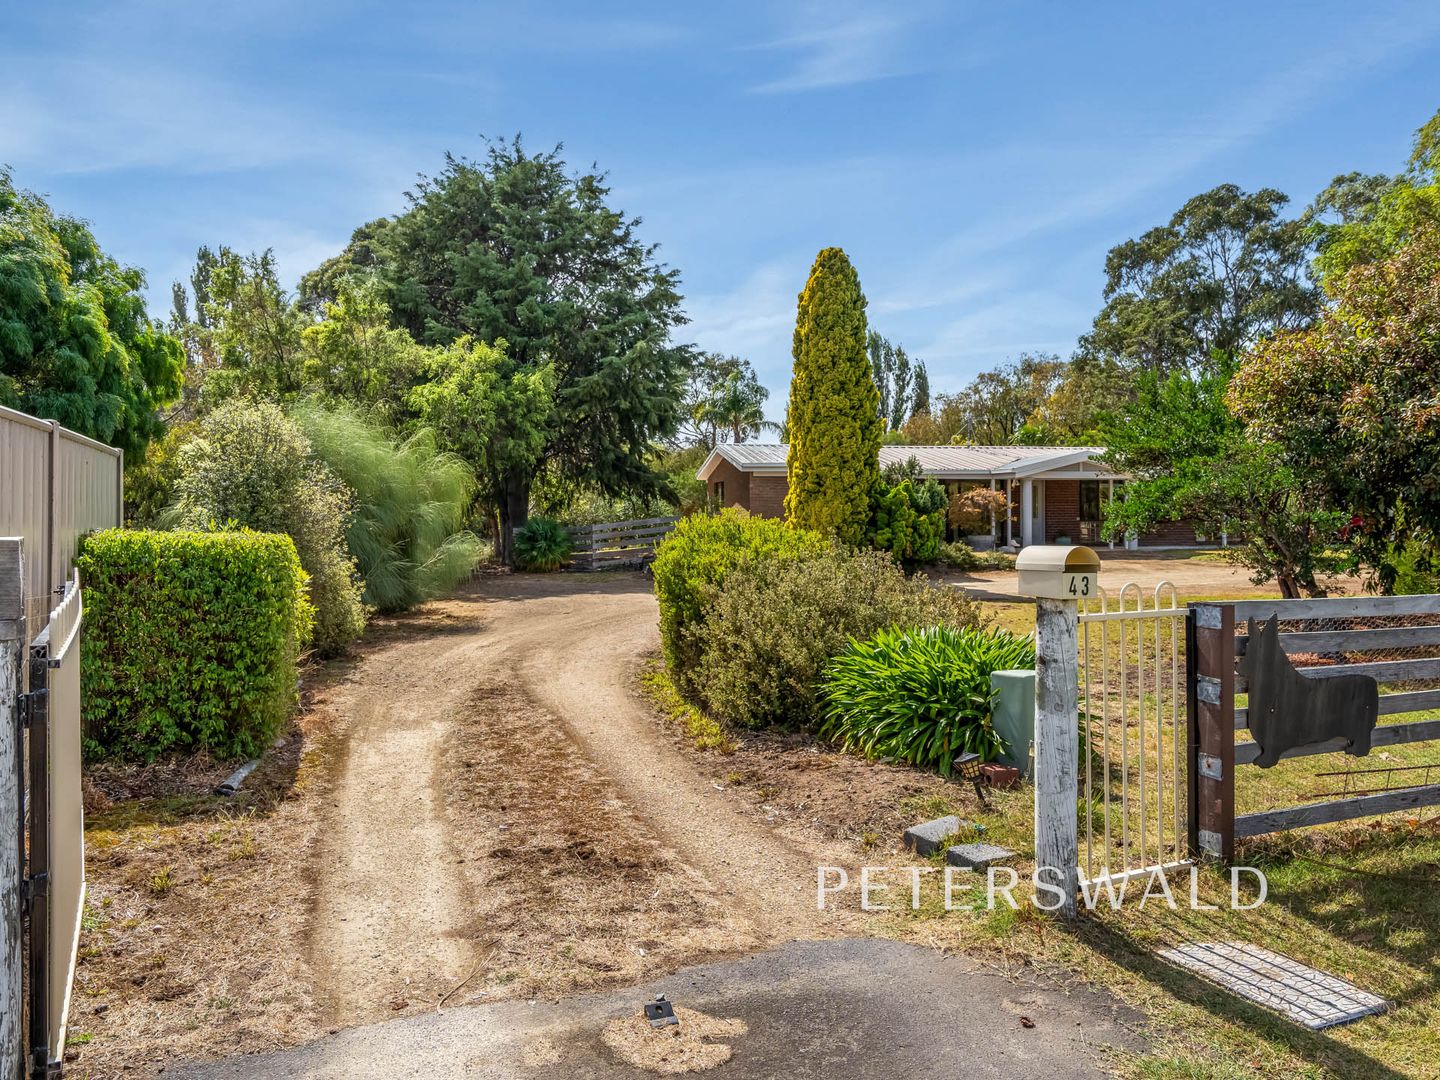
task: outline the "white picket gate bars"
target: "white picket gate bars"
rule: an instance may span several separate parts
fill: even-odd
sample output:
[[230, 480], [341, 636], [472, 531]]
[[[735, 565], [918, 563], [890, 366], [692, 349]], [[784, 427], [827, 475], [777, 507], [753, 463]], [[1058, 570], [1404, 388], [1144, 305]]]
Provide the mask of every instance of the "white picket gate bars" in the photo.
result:
[[1103, 589], [1080, 606], [1077, 666], [1079, 678], [1078, 716], [1081, 747], [1079, 804], [1082, 882], [1089, 884], [1149, 876], [1157, 867], [1170, 868], [1188, 864], [1188, 822], [1186, 690], [1186, 611], [1171, 583], [1160, 583], [1148, 594], [1132, 581], [1114, 592]]

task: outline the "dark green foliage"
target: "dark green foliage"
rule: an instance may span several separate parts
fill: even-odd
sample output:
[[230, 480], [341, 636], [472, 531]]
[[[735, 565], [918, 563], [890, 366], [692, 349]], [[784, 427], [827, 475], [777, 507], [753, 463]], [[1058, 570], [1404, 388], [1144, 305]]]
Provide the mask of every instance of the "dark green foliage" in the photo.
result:
[[144, 276], [139, 270], [122, 266], [103, 252], [86, 225], [75, 219], [55, 216], [41, 197], [14, 188], [9, 173], [0, 167], [0, 403], [58, 422], [137, 457], [164, 428], [156, 413], [180, 394], [184, 357], [180, 343], [149, 320], [143, 300]]
[[161, 532], [108, 530], [86, 538], [77, 565], [86, 591], [82, 665], [85, 730], [93, 751], [126, 759], [151, 760], [166, 752], [203, 750], [221, 759], [253, 757], [267, 748], [296, 702], [296, 658], [311, 630], [313, 612], [306, 597], [305, 576], [289, 536], [251, 532]]
[[714, 716], [731, 723], [755, 728], [773, 724], [809, 725], [818, 720], [817, 689], [824, 668], [852, 637], [865, 637], [890, 625], [970, 627], [979, 624], [978, 606], [957, 588], [933, 587], [922, 577], [907, 578], [889, 557], [878, 551], [847, 552], [836, 550], [795, 559], [749, 558], [726, 578], [695, 637], [703, 651], [696, 681], [703, 702]]
[[377, 424], [345, 408], [326, 409], [313, 405], [297, 410], [295, 415], [317, 454], [354, 493], [354, 508], [345, 529], [346, 542], [365, 582], [364, 601], [384, 612], [400, 611], [448, 593], [469, 576], [485, 551], [485, 545], [464, 527], [475, 488], [474, 475], [463, 459], [438, 451], [433, 434], [424, 428], [402, 441]]
[[819, 734], [867, 757], [895, 759], [950, 775], [955, 756], [972, 751], [988, 761], [1005, 749], [992, 724], [991, 672], [1035, 666], [1034, 642], [1006, 632], [936, 626], [920, 628], [887, 628], [867, 640], [854, 640], [826, 669], [822, 691], [825, 719]]
[[[933, 481], [915, 482], [904, 480], [893, 487], [880, 493], [875, 500], [872, 545], [888, 553], [903, 566], [912, 567], [934, 561], [944, 536], [944, 490]], [[939, 506], [931, 488], [939, 492]]]
[[817, 554], [827, 549], [827, 541], [814, 531], [792, 528], [775, 519], [752, 518], [743, 511], [730, 509], [713, 516], [696, 515], [682, 521], [658, 547], [652, 568], [660, 612], [660, 635], [664, 656], [678, 691], [692, 701], [697, 694], [696, 671], [703, 651], [698, 632], [727, 575], [746, 558], [785, 559]]
[[879, 396], [867, 350], [866, 301], [855, 269], [841, 249], [832, 247], [819, 252], [799, 301], [793, 343], [794, 364], [786, 422], [788, 437], [786, 519], [799, 527], [810, 528], [852, 544], [864, 543], [871, 516], [871, 501], [879, 479], [878, 453], [884, 425], [879, 416]]
[[568, 562], [572, 549], [571, 537], [565, 527], [552, 519], [541, 517], [533, 517], [516, 532], [514, 539], [514, 563], [517, 570], [537, 572], [552, 572], [560, 569]]
[[276, 406], [235, 399], [205, 418], [196, 437], [178, 451], [177, 505], [168, 516], [171, 523], [196, 529], [228, 527], [229, 523], [262, 531], [284, 533], [292, 538], [309, 579], [310, 593], [317, 611], [314, 643], [321, 653], [334, 653], [364, 630], [365, 614], [355, 562], [346, 548], [344, 532], [353, 504], [353, 494], [315, 454], [301, 429]]
[[[1234, 555], [1253, 570], [1256, 583], [1274, 579], [1285, 597], [1314, 596], [1322, 591], [1316, 575], [1335, 568], [1327, 550], [1337, 541], [1343, 518], [1327, 501], [1320, 472], [1293, 468], [1274, 444], [1256, 438], [1227, 408], [1225, 396], [1230, 377], [1228, 366], [1218, 372], [1199, 376], [1180, 371], [1163, 378], [1149, 372], [1137, 378], [1135, 399], [1124, 411], [1106, 418], [1107, 460], [1129, 478], [1121, 497], [1106, 505], [1107, 534], [1117, 536], [1129, 531], [1143, 532], [1164, 521], [1188, 519], [1213, 537], [1226, 532], [1243, 540]], [[1314, 414], [1313, 402], [1296, 397], [1301, 409]]]
[[1095, 359], [1113, 359], [1130, 369], [1166, 374], [1177, 371], [1211, 371], [1216, 357], [1232, 359], [1263, 336], [1308, 324], [1319, 311], [1321, 295], [1308, 276], [1313, 235], [1304, 221], [1281, 216], [1289, 198], [1273, 188], [1248, 193], [1229, 183], [1189, 199], [1168, 222], [1113, 248], [1106, 257], [1105, 306], [1080, 344], [1080, 354]]
[[490, 344], [506, 343], [506, 361], [495, 373], [500, 381], [529, 377], [546, 368], [557, 422], [544, 425], [542, 454], [506, 472], [500, 508], [503, 535], [526, 519], [531, 485], [540, 466], [607, 494], [664, 494], [660, 477], [651, 469], [650, 445], [676, 431], [689, 351], [670, 342], [670, 333], [683, 322], [676, 272], [655, 261], [655, 249], [637, 236], [638, 222], [611, 208], [603, 175], [571, 173], [557, 150], [539, 154], [526, 153], [518, 140], [493, 144], [483, 161], [448, 158], [441, 174], [418, 182], [408, 211], [387, 223], [372, 222], [353, 238], [351, 249], [302, 284], [302, 294], [319, 298], [333, 293], [348, 267], [373, 270], [383, 284], [394, 319], [425, 345], [447, 344], [465, 335]]

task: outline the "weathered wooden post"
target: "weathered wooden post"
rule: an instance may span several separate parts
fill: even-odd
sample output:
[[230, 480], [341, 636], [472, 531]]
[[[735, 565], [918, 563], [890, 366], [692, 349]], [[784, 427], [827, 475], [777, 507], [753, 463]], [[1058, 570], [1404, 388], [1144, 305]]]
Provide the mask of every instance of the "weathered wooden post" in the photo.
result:
[[24, 1074], [24, 1043], [22, 1017], [23, 928], [22, 923], [22, 743], [17, 712], [22, 673], [21, 662], [25, 642], [23, 546], [20, 538], [0, 538], [0, 1080], [14, 1080]]
[[1065, 918], [1075, 917], [1079, 858], [1077, 805], [1079, 766], [1078, 603], [1098, 593], [1099, 557], [1084, 546], [1031, 546], [1022, 550], [1017, 560], [1020, 594], [1037, 597], [1036, 640], [1037, 663], [1034, 778], [1035, 792], [1035, 855], [1038, 884], [1050, 884], [1062, 893], [1058, 903], [1045, 898], [1041, 906]]

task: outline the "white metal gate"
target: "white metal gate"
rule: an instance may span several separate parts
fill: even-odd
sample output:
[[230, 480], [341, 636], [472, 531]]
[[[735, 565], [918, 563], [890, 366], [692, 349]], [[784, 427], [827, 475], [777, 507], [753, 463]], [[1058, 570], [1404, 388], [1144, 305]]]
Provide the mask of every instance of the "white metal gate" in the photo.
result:
[[1165, 581], [1148, 594], [1133, 582], [1112, 593], [1101, 588], [1096, 598], [1082, 604], [1079, 615], [1078, 664], [1081, 765], [1079, 801], [1082, 882], [1147, 876], [1157, 867], [1179, 866], [1188, 860], [1185, 607], [1180, 607], [1176, 587]]

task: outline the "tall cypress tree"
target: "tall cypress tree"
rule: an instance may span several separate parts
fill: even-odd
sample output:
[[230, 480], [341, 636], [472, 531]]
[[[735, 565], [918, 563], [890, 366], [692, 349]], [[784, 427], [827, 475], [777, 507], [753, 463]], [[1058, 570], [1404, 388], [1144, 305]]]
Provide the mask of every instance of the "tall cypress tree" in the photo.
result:
[[867, 350], [866, 304], [856, 272], [842, 249], [831, 247], [819, 252], [800, 298], [793, 347], [794, 364], [787, 418], [789, 438], [786, 516], [795, 525], [831, 532], [847, 543], [863, 543], [869, 524], [872, 494], [879, 483], [878, 452], [884, 424], [879, 415], [879, 396]]

